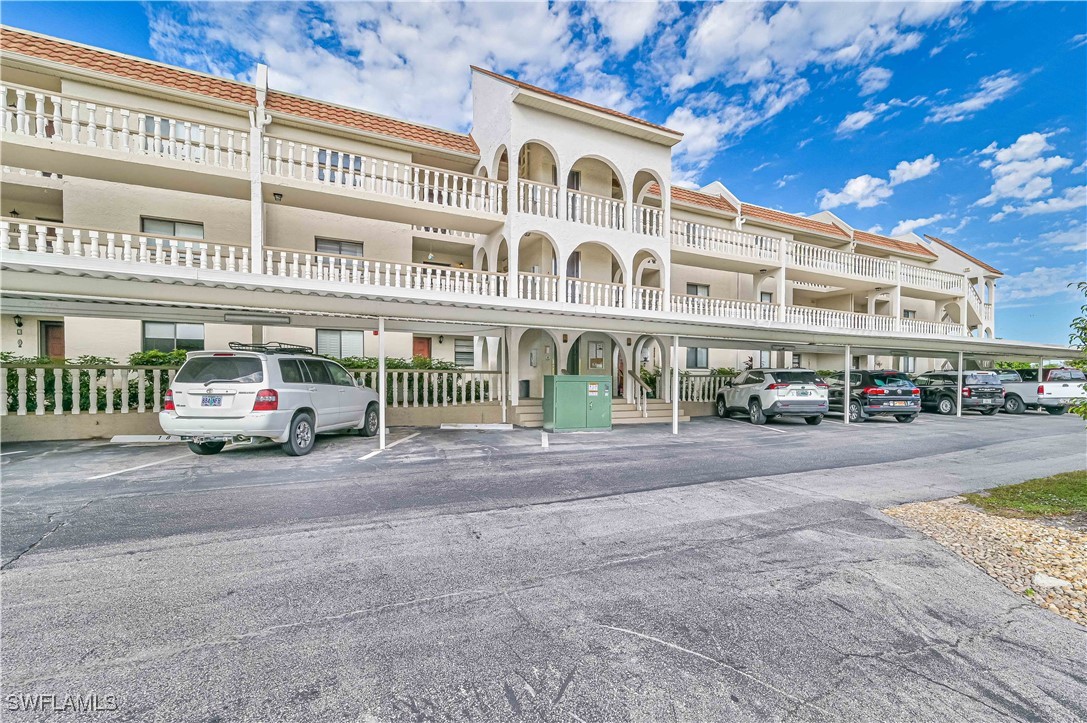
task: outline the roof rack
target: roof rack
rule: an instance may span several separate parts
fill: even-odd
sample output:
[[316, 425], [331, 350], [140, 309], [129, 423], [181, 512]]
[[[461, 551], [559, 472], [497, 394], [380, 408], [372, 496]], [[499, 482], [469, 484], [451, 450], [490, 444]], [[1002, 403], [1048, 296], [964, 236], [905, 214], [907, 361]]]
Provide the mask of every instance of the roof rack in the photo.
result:
[[314, 354], [314, 350], [310, 347], [302, 345], [274, 342], [254, 343], [230, 342], [229, 349], [236, 351], [246, 351], [273, 354]]

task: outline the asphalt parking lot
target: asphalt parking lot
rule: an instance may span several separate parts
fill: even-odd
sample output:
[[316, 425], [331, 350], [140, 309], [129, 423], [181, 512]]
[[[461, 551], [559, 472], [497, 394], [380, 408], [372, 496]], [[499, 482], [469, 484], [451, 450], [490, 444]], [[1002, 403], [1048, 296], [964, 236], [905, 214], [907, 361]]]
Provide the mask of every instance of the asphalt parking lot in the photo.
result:
[[197, 457], [178, 445], [129, 446], [92, 443], [6, 445], [1, 450], [4, 720], [78, 720], [79, 714], [12, 711], [8, 695], [113, 695], [116, 710], [99, 712], [93, 720], [330, 721], [1082, 720], [1087, 719], [1086, 630], [1024, 601], [957, 557], [879, 513], [879, 508], [1085, 467], [1083, 423], [1077, 418], [1030, 415], [950, 418], [924, 414], [910, 426], [883, 419], [848, 427], [832, 417], [816, 428], [787, 420], [756, 428], [741, 420], [695, 419], [674, 438], [664, 426], [629, 427], [598, 433], [542, 436], [539, 430], [488, 432], [391, 430], [392, 448], [376, 454], [376, 441], [352, 436], [323, 437], [307, 458], [287, 458], [275, 446], [229, 448], [216, 457]]

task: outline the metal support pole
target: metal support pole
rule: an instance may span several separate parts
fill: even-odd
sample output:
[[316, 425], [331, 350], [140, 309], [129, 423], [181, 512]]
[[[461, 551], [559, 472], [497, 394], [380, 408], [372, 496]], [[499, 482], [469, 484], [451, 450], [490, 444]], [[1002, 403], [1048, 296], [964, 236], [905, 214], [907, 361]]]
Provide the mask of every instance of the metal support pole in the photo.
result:
[[851, 346], [847, 344], [844, 348], [843, 383], [844, 383], [843, 392], [843, 416], [844, 424], [848, 425], [850, 423], [849, 414], [849, 409], [851, 397], [850, 381], [851, 363]]
[[678, 364], [679, 344], [679, 335], [674, 335], [673, 340], [672, 367], [672, 431], [673, 435], [678, 435], [679, 413], [679, 368]]
[[383, 316], [378, 318], [378, 356], [379, 364], [378, 368], [379, 420], [379, 449], [386, 449], [386, 421], [387, 387], [385, 353], [385, 321]]
[[957, 375], [957, 382], [958, 392], [956, 408], [956, 416], [961, 418], [962, 414], [963, 375], [963, 368], [964, 362], [963, 353], [961, 350], [958, 354]]
[[509, 359], [508, 327], [504, 327], [501, 339], [498, 360], [500, 371], [500, 390], [502, 417], [502, 424], [507, 423], [507, 397], [510, 393], [508, 377]]

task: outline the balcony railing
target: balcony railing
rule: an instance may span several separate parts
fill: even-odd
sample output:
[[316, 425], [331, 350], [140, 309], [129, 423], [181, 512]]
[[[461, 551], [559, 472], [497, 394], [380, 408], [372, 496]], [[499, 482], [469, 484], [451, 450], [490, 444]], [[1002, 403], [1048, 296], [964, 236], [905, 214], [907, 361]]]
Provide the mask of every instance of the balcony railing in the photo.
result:
[[901, 263], [901, 284], [908, 286], [946, 292], [953, 295], [962, 295], [964, 284], [964, 276], [931, 268], [918, 266], [911, 264]]
[[519, 180], [518, 185], [518, 210], [523, 213], [551, 218], [558, 218], [559, 214], [558, 207], [559, 194], [560, 190], [557, 186], [525, 180]]
[[528, 272], [518, 272], [518, 290], [520, 298], [538, 301], [559, 302], [559, 276], [547, 275]]
[[248, 132], [239, 128], [219, 127], [195, 120], [166, 116], [125, 108], [117, 108], [73, 96], [16, 85], [0, 84], [0, 126], [4, 134], [50, 139], [85, 148], [103, 149], [138, 155], [243, 171], [248, 169]]
[[772, 321], [777, 319], [777, 306], [769, 303], [716, 298], [706, 296], [673, 294], [671, 298], [673, 312], [683, 314], [725, 319], [742, 319], [756, 321]]
[[781, 240], [773, 238], [676, 219], [672, 220], [672, 246], [687, 248], [729, 256], [770, 261], [779, 259]]
[[[253, 277], [249, 246], [88, 228], [61, 224], [0, 219], [0, 248], [5, 264], [14, 258], [29, 265], [64, 259], [63, 264], [77, 270], [93, 265], [96, 274], [112, 268], [122, 277], [140, 274], [194, 278], [190, 270], [206, 270], [250, 277], [238, 280], [247, 284], [273, 283], [273, 278], [312, 281], [345, 292], [379, 289], [382, 295], [395, 298], [399, 292], [439, 292], [458, 297], [484, 297], [497, 301], [517, 297], [530, 300], [584, 305], [622, 310], [777, 323], [780, 308], [776, 304], [688, 295], [666, 295], [660, 288], [632, 286], [628, 300], [624, 284], [567, 278], [564, 297], [557, 276], [521, 272], [516, 275], [517, 289], [509, 289], [507, 274], [270, 247], [264, 248], [261, 280]], [[947, 336], [963, 336], [962, 325], [799, 306], [786, 306], [784, 323], [810, 327]], [[290, 284], [305, 291], [307, 284]]]
[[666, 295], [663, 289], [653, 287], [633, 286], [631, 289], [631, 308], [643, 311], [667, 311], [666, 304]]
[[499, 214], [505, 214], [506, 184], [482, 177], [405, 162], [396, 162], [316, 145], [303, 144], [271, 137], [264, 137], [264, 172], [275, 177], [301, 180], [326, 186], [340, 187], [448, 208]]
[[567, 220], [588, 225], [615, 230], [625, 230], [625, 203], [620, 200], [574, 190], [567, 190]]
[[625, 308], [624, 285], [605, 282], [596, 282], [573, 278], [568, 278], [567, 283], [567, 301], [570, 303], [618, 308]]
[[633, 230], [635, 233], [660, 237], [664, 235], [664, 214], [662, 209], [638, 204], [633, 204]]
[[859, 277], [893, 284], [896, 279], [894, 262], [871, 256], [841, 251], [820, 246], [792, 241], [787, 241], [786, 245], [787, 263], [794, 268], [813, 271], [829, 272], [836, 275]]

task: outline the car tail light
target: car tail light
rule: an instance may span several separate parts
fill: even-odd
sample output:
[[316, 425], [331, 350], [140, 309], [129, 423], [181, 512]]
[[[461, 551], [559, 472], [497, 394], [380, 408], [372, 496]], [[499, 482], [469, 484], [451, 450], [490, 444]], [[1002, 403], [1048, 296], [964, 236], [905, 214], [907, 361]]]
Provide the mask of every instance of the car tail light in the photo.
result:
[[1043, 395], [1044, 393], [1044, 387], [1043, 385], [1039, 385], [1037, 390], [1037, 394], [1039, 395]]
[[164, 400], [164, 404], [163, 409], [166, 411], [176, 411], [174, 402], [173, 397], [173, 393], [171, 389], [168, 389], [165, 394]]
[[253, 411], [274, 411], [278, 409], [278, 395], [275, 390], [265, 389], [257, 392], [253, 408]]
[[815, 385], [818, 388], [825, 388], [823, 389], [830, 388], [828, 384], [824, 382], [816, 382]]
[[887, 391], [883, 388], [877, 387], [866, 387], [862, 390], [865, 395], [885, 395]]
[[786, 388], [790, 386], [788, 383], [773, 383], [766, 388], [769, 390], [777, 390]]
[[911, 395], [916, 396], [920, 395], [920, 389], [915, 387], [916, 388], [911, 389]]
[[962, 396], [965, 397], [971, 397], [972, 392], [970, 388], [968, 387], [964, 387], [962, 391]]

